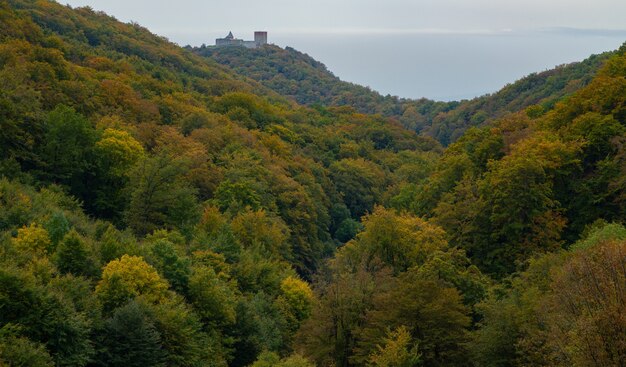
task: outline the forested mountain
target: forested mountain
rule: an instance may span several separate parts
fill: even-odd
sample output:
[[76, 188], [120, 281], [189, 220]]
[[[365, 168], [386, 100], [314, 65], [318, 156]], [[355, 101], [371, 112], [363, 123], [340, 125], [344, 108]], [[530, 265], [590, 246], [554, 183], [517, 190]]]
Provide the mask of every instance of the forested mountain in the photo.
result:
[[581, 62], [558, 66], [551, 70], [532, 74], [506, 86], [496, 93], [457, 102], [439, 102], [426, 99], [414, 100], [400, 98], [393, 96], [383, 96], [369, 88], [340, 80], [321, 63], [309, 56], [289, 47], [283, 49], [272, 44], [255, 49], [231, 47], [219, 48], [205, 46], [193, 49], [195, 53], [208, 57], [229, 68], [258, 82], [284, 96], [289, 97], [301, 104], [310, 105], [320, 104], [326, 106], [350, 106], [363, 113], [378, 114], [395, 118], [408, 128], [435, 138], [445, 145], [457, 140], [470, 126], [482, 126], [509, 113], [518, 112], [529, 106], [539, 104], [548, 109], [559, 100], [588, 84], [604, 61], [614, 53], [610, 52], [593, 56]]
[[13, 0], [0, 3], [0, 366], [345, 366], [617, 366], [626, 364], [626, 229], [622, 224], [626, 218], [626, 47], [606, 59], [595, 77], [576, 76], [585, 85], [560, 102], [526, 107], [466, 132], [446, 149], [433, 139], [405, 129], [394, 118], [360, 113], [349, 106], [303, 106], [236, 71], [175, 45], [136, 24], [126, 24], [88, 8], [73, 9], [51, 1]]
[[385, 118], [354, 113], [351, 109], [302, 107], [205, 58], [194, 55], [134, 24], [123, 24], [106, 15], [87, 8], [73, 9], [48, 1], [19, 0], [0, 3], [0, 223], [1, 239], [0, 294], [1, 360], [12, 365], [215, 365], [247, 366], [263, 351], [289, 354], [293, 335], [313, 304], [310, 288], [302, 279], [310, 279], [325, 257], [331, 256], [338, 245], [351, 239], [361, 226], [358, 220], [403, 180], [425, 178], [442, 150], [433, 139], [421, 138]]

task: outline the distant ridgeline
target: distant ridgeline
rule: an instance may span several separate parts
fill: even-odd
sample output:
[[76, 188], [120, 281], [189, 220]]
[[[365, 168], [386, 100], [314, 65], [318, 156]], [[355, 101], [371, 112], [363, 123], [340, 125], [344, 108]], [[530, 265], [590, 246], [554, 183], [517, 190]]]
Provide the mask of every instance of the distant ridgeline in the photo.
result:
[[240, 39], [235, 39], [231, 31], [225, 38], [217, 38], [215, 44], [216, 47], [223, 47], [242, 46], [248, 48], [256, 48], [261, 46], [267, 44], [267, 31], [254, 31], [254, 41], [247, 41]]
[[[253, 79], [284, 96], [306, 105], [349, 106], [362, 113], [379, 114], [397, 119], [406, 128], [434, 138], [446, 146], [455, 141], [471, 126], [483, 126], [509, 113], [514, 113], [536, 104], [547, 110], [558, 101], [588, 84], [605, 60], [615, 53], [609, 52], [593, 56], [581, 62], [559, 66], [551, 70], [532, 74], [504, 87], [500, 91], [469, 100], [444, 102], [423, 98], [418, 100], [406, 99], [388, 95], [384, 96], [369, 88], [340, 80], [320, 62], [307, 55], [289, 47], [283, 48], [273, 46], [251, 49], [240, 47], [205, 47], [193, 48], [194, 53], [211, 58], [238, 73]], [[254, 43], [229, 38], [216, 40], [217, 45], [245, 45]]]

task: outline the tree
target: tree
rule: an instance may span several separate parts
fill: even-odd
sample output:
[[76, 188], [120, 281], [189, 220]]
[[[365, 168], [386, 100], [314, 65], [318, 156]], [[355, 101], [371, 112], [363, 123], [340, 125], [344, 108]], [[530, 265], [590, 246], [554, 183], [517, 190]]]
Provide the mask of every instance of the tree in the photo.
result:
[[626, 278], [622, 271], [624, 239], [626, 232], [623, 226], [598, 222], [592, 226], [570, 251], [564, 251], [542, 255], [531, 260], [527, 269], [511, 279], [508, 287], [501, 285], [492, 288], [491, 297], [477, 306], [482, 318], [469, 345], [476, 364], [487, 366], [537, 365], [619, 365], [619, 355], [623, 355], [623, 331], [625, 327], [617, 310], [621, 308], [621, 292], [617, 291]]
[[352, 215], [357, 218], [362, 216], [373, 209], [374, 204], [379, 201], [382, 190], [385, 184], [385, 175], [382, 169], [376, 164], [361, 158], [356, 159], [348, 158], [333, 163], [330, 168], [333, 181], [339, 192], [343, 194], [343, 198], [345, 203], [350, 210]]
[[51, 217], [44, 226], [48, 233], [53, 246], [55, 248], [58, 244], [69, 231], [70, 229], [70, 224], [63, 212], [59, 211], [53, 213]]
[[96, 271], [96, 267], [94, 261], [92, 260], [89, 248], [84, 242], [84, 241], [75, 230], [71, 230], [63, 239], [57, 248], [55, 256], [55, 262], [59, 271], [63, 273], [70, 273], [79, 276], [81, 275], [86, 276], [94, 275]]
[[259, 251], [269, 257], [276, 259], [289, 259], [292, 257], [290, 245], [287, 241], [289, 238], [289, 229], [280, 218], [270, 216], [264, 210], [254, 211], [247, 210], [238, 214], [231, 222], [233, 233], [244, 247]]
[[369, 260], [378, 259], [393, 268], [396, 273], [404, 271], [410, 267], [423, 264], [434, 251], [444, 249], [447, 245], [445, 234], [442, 229], [417, 217], [405, 214], [397, 214], [393, 211], [379, 206], [374, 209], [373, 213], [363, 218], [364, 230], [351, 242], [346, 245], [338, 255], [339, 260], [343, 257], [347, 259], [354, 257]]
[[369, 365], [374, 367], [413, 367], [422, 365], [420, 359], [421, 355], [418, 351], [418, 345], [414, 343], [408, 329], [402, 325], [396, 329], [388, 331], [387, 335], [384, 339], [382, 344], [377, 346], [378, 350], [369, 356]]
[[24, 227], [18, 230], [18, 235], [12, 241], [15, 248], [22, 253], [37, 256], [43, 256], [50, 250], [51, 242], [47, 231], [42, 227], [35, 223], [31, 223], [30, 227]]
[[112, 219], [119, 220], [122, 212], [128, 205], [127, 198], [124, 191], [129, 182], [129, 176], [134, 165], [144, 157], [144, 150], [140, 143], [125, 131], [112, 128], [106, 128], [102, 134], [101, 138], [95, 144], [95, 152], [98, 165], [101, 173], [94, 189], [95, 193], [94, 203], [90, 203], [98, 214]]
[[164, 366], [165, 357], [161, 345], [161, 337], [156, 328], [153, 321], [138, 302], [132, 301], [116, 310], [110, 318], [106, 320], [100, 335], [101, 352], [97, 357], [99, 364], [106, 366], [120, 367], [129, 366], [133, 367], [154, 366]]
[[363, 225], [359, 222], [351, 218], [347, 218], [340, 223], [337, 229], [334, 233], [334, 237], [339, 241], [344, 243], [349, 241], [355, 237], [359, 232], [363, 230]]
[[43, 345], [38, 343], [33, 342], [27, 338], [19, 336], [19, 327], [12, 327], [9, 323], [0, 329], [0, 365], [6, 366], [25, 367], [50, 367], [54, 366], [53, 361], [51, 357]]
[[281, 360], [279, 355], [273, 352], [264, 352], [259, 355], [257, 360], [250, 367], [313, 367], [314, 365], [309, 361], [303, 357], [299, 355], [292, 355], [282, 359]]
[[42, 176], [52, 182], [62, 184], [70, 188], [70, 192], [80, 198], [88, 198], [90, 177], [93, 172], [94, 161], [93, 150], [96, 139], [96, 132], [86, 118], [70, 107], [60, 105], [48, 114], [44, 143], [41, 147], [41, 155], [45, 161]]
[[321, 287], [321, 292], [318, 296], [319, 301], [315, 303], [310, 318], [303, 323], [296, 337], [296, 350], [313, 361], [318, 365], [334, 365], [342, 367], [354, 366], [352, 359], [357, 341], [357, 330], [365, 318], [367, 310], [371, 308], [374, 296], [388, 287], [392, 281], [389, 270], [384, 268], [377, 271], [371, 271], [361, 262], [353, 272], [334, 273], [328, 283]]
[[557, 249], [561, 244], [561, 235], [566, 223], [560, 204], [555, 198], [553, 191], [554, 177], [572, 163], [574, 153], [579, 147], [575, 144], [566, 144], [551, 134], [538, 134], [531, 138], [523, 140], [514, 147], [514, 151], [502, 160], [492, 162], [484, 178], [478, 185], [480, 194], [485, 198], [484, 207], [479, 210], [477, 223], [483, 230], [474, 238], [474, 242], [464, 247], [485, 271], [499, 275], [510, 273], [534, 254]]
[[280, 287], [282, 292], [278, 299], [279, 304], [285, 314], [286, 319], [290, 321], [291, 325], [290, 326], [293, 331], [297, 330], [301, 322], [310, 316], [314, 299], [313, 293], [307, 283], [294, 277], [286, 277], [281, 283]]
[[155, 269], [144, 261], [142, 257], [134, 256], [124, 255], [118, 260], [114, 260], [110, 262], [104, 267], [101, 280], [97, 285], [95, 290], [103, 303], [105, 310], [110, 311], [124, 304], [138, 296], [142, 296], [146, 299], [152, 302], [159, 302], [166, 298], [168, 286], [167, 282], [161, 278]]
[[191, 272], [190, 264], [189, 260], [178, 255], [174, 246], [171, 242], [166, 239], [158, 239], [152, 244], [151, 253], [154, 260], [154, 265], [165, 278], [174, 290], [178, 293], [183, 295], [187, 294]]
[[616, 241], [600, 242], [595, 246], [582, 250], [575, 251], [567, 262], [557, 270], [551, 285], [551, 292], [537, 311], [542, 319], [548, 325], [547, 346], [556, 355], [555, 360], [560, 361], [559, 365], [626, 365], [626, 321], [623, 310], [626, 304], [626, 262], [626, 241]]
[[376, 350], [376, 346], [384, 337], [386, 330], [404, 325], [408, 328], [412, 337], [418, 341], [424, 364], [433, 366], [462, 365], [467, 363], [467, 355], [463, 346], [467, 339], [467, 329], [470, 325], [469, 310], [463, 303], [462, 297], [456, 288], [447, 285], [443, 280], [433, 279], [420, 273], [419, 268], [412, 268], [400, 276], [388, 292], [380, 292], [374, 295], [373, 306], [366, 314], [364, 324], [358, 331], [358, 342], [353, 359], [354, 364], [365, 363], [369, 355]]
[[143, 304], [160, 337], [160, 342], [164, 356], [165, 365], [183, 367], [194, 366], [226, 367], [227, 352], [222, 344], [228, 343], [215, 331], [203, 332], [203, 325], [199, 318], [189, 305], [185, 304], [181, 297], [175, 297], [169, 301], [155, 305]]
[[106, 171], [116, 177], [125, 177], [132, 166], [144, 156], [144, 150], [140, 143], [135, 139], [126, 131], [112, 128], [106, 128], [99, 140], [95, 143], [95, 147], [102, 164], [106, 166]]
[[[42, 343], [57, 366], [84, 366], [92, 358], [94, 350], [89, 339], [92, 330], [90, 321], [85, 318], [84, 314], [76, 310], [76, 305], [62, 293], [35, 283], [31, 275], [13, 268], [1, 268], [0, 273], [0, 325], [20, 325], [19, 335], [14, 336], [27, 338], [34, 343]], [[37, 360], [42, 360], [41, 351], [31, 351], [38, 355]], [[31, 349], [28, 344], [18, 340], [25, 348]], [[39, 347], [32, 345], [35, 349]]]
[[143, 159], [134, 169], [131, 174], [131, 182], [132, 192], [126, 216], [126, 221], [137, 234], [144, 235], [162, 227], [182, 230], [183, 233], [189, 233], [199, 214], [194, 190], [183, 180], [185, 166], [182, 162], [173, 160], [165, 155], [156, 155], [158, 156]]
[[189, 296], [194, 307], [197, 311], [204, 323], [208, 324], [214, 327], [220, 327], [233, 324], [235, 321], [235, 311], [236, 297], [234, 292], [230, 285], [218, 278], [213, 269], [206, 267], [197, 267], [193, 269], [193, 273], [189, 281]]
[[259, 210], [261, 207], [261, 200], [257, 192], [255, 192], [250, 183], [243, 181], [234, 183], [227, 180], [225, 180], [218, 186], [215, 193], [215, 197], [218, 207], [223, 211], [228, 211], [232, 213], [237, 213], [248, 208], [254, 210]]

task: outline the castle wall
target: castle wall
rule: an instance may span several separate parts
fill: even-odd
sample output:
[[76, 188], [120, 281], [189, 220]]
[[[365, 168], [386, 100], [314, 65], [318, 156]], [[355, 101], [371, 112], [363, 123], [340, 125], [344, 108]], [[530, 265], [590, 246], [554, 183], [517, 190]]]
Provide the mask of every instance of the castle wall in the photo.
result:
[[245, 41], [241, 39], [229, 38], [233, 35], [229, 33], [229, 37], [216, 39], [215, 44], [216, 47], [241, 46], [248, 48], [256, 48], [261, 46], [267, 44], [267, 32], [261, 31], [255, 31], [254, 34], [254, 41]]
[[240, 39], [233, 39], [224, 38], [220, 39], [216, 39], [216, 46], [239, 46], [243, 45], [244, 41]]

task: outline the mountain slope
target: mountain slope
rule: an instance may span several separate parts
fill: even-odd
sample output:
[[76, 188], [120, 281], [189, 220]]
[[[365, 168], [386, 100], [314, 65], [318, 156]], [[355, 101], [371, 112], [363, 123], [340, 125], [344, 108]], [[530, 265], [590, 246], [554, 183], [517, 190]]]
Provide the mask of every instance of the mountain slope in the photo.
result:
[[446, 145], [455, 140], [470, 126], [479, 126], [511, 112], [518, 112], [531, 105], [541, 104], [548, 108], [560, 99], [586, 85], [593, 77], [604, 61], [614, 53], [609, 52], [591, 57], [581, 62], [559, 66], [554, 69], [530, 75], [506, 86], [496, 93], [459, 102], [437, 102], [425, 99], [417, 100], [409, 100], [391, 96], [383, 96], [368, 88], [342, 81], [334, 75], [321, 63], [309, 56], [289, 47], [285, 49], [271, 45], [256, 49], [203, 47], [192, 49], [195, 53], [208, 57], [230, 68], [238, 73], [248, 76], [280, 94], [307, 105], [320, 104], [327, 106], [351, 106], [364, 113], [377, 113], [398, 119], [406, 127], [435, 138]]
[[135, 24], [126, 24], [87, 8], [73, 9], [50, 1], [12, 0], [0, 4], [0, 365], [55, 366], [277, 367], [426, 365], [439, 366], [618, 365], [623, 361], [626, 331], [622, 310], [626, 263], [626, 202], [626, 56], [624, 48], [608, 59], [590, 83], [548, 109], [537, 105], [502, 117], [489, 126], [471, 129], [445, 150], [434, 140], [407, 130], [391, 118], [357, 113], [352, 107], [301, 106], [253, 80], [181, 48]]
[[124, 24], [107, 15], [88, 8], [73, 9], [50, 1], [15, 0], [0, 2], [0, 310], [0, 364], [44, 365], [247, 366], [265, 352], [288, 357], [296, 330], [310, 312], [314, 298], [308, 282], [338, 247], [352, 238], [361, 230], [360, 218], [393, 193], [400, 181], [425, 179], [442, 150], [434, 140], [420, 137], [387, 118], [356, 113], [350, 108], [303, 107], [248, 78], [179, 47], [135, 24]]

